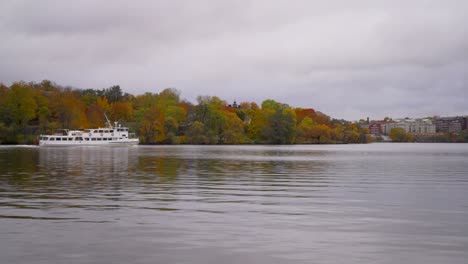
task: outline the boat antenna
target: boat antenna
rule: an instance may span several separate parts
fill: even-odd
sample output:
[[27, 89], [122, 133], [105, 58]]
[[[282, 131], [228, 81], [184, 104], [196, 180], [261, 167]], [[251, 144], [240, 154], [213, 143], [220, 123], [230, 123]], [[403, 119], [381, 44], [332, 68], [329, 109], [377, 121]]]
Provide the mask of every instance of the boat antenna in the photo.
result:
[[109, 128], [113, 128], [111, 123], [108, 118], [105, 112], [104, 111], [104, 115], [107, 121], [107, 125], [108, 123]]

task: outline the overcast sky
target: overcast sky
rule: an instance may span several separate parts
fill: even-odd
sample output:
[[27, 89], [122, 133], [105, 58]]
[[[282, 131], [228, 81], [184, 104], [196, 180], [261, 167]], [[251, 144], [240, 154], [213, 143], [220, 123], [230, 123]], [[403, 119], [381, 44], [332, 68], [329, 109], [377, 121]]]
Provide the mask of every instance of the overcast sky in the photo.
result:
[[7, 85], [19, 80], [40, 82], [46, 78], [62, 85], [80, 88], [105, 88], [118, 83], [124, 91], [134, 94], [149, 92], [156, 93], [169, 86], [180, 90], [182, 97], [195, 103], [196, 95], [216, 95], [227, 101], [254, 101], [260, 103], [265, 99], [274, 99], [294, 106], [311, 107], [337, 118], [349, 119], [394, 117], [468, 114], [468, 1], [437, 0], [433, 1], [402, 0], [336, 1], [291, 0], [235, 1], [208, 0], [166, 1], [63, 1], [39, 1], [1, 0], [0, 5], [0, 81]]

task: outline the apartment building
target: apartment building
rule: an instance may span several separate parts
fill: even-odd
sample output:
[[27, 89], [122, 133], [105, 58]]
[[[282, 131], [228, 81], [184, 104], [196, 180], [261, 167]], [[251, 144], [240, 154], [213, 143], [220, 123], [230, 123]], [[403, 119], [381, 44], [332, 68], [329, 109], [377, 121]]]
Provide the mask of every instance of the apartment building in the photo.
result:
[[433, 123], [436, 127], [436, 132], [446, 133], [459, 132], [463, 130], [467, 129], [468, 117], [457, 116], [455, 117], [448, 117], [436, 118]]
[[432, 134], [436, 133], [436, 127], [430, 119], [398, 119], [381, 124], [382, 135], [388, 135], [391, 129], [397, 127], [403, 128], [407, 133], [420, 134]]

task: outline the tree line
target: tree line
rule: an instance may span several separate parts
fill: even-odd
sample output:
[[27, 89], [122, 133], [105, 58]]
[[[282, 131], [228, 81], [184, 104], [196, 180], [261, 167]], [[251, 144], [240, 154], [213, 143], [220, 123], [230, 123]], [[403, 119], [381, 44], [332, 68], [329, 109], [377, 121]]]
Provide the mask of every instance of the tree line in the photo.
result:
[[59, 129], [97, 128], [105, 125], [105, 112], [112, 121], [117, 121], [130, 127], [139, 136], [141, 144], [306, 144], [365, 143], [370, 140], [367, 129], [363, 129], [356, 123], [334, 119], [313, 109], [293, 107], [268, 98], [259, 105], [254, 102], [243, 102], [238, 105], [231, 105], [215, 96], [198, 96], [196, 105], [181, 99], [179, 91], [171, 88], [165, 89], [158, 93], [147, 93], [140, 95], [125, 94], [118, 85], [102, 89], [77, 89], [61, 86], [47, 80], [37, 83], [16, 82], [8, 86], [0, 84], [0, 144], [32, 144], [40, 134], [49, 134]]

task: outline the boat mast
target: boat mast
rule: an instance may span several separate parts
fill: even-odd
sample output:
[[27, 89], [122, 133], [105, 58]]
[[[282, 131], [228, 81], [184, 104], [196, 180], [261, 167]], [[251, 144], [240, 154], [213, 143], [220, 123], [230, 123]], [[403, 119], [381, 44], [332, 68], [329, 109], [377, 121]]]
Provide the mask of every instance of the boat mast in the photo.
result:
[[112, 125], [107, 116], [105, 112], [104, 115], [107, 121], [107, 123], [110, 129], [111, 128], [112, 129], [113, 128]]

